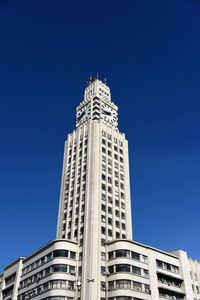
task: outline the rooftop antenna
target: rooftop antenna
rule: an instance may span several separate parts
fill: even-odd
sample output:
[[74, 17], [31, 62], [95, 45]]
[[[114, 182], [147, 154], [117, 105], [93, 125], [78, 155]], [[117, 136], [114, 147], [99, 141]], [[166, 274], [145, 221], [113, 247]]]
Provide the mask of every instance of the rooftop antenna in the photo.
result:
[[107, 79], [105, 77], [104, 79], [104, 83], [106, 86], [106, 83]]
[[99, 75], [98, 71], [97, 74], [97, 80], [99, 76]]

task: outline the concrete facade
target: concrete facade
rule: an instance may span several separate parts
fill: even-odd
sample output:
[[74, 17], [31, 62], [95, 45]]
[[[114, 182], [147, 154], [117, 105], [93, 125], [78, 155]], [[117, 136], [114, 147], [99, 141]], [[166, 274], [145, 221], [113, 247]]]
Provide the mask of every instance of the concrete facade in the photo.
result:
[[49, 243], [25, 258], [22, 257], [5, 267], [4, 272], [0, 277], [0, 300], [24, 300], [28, 299], [45, 300], [155, 300], [163, 299], [186, 300], [200, 300], [200, 267], [198, 262], [188, 258], [187, 253], [181, 250], [170, 252], [166, 252], [132, 241], [131, 201], [130, 196], [128, 145], [125, 135], [118, 130], [118, 108], [111, 100], [111, 95], [109, 87], [97, 79], [90, 77], [84, 95], [84, 99], [76, 109], [76, 130], [69, 134], [65, 143], [56, 240]]

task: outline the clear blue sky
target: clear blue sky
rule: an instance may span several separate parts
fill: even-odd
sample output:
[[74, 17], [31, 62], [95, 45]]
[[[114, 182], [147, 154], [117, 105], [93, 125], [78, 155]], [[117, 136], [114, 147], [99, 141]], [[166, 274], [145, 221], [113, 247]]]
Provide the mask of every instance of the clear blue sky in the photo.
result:
[[188, 251], [189, 255], [200, 260], [199, 218], [200, 204], [200, 8], [200, 1], [184, 0], [157, 0], [103, 1], [1, 0], [0, 5], [0, 196], [1, 200], [0, 221], [1, 226], [0, 243], [0, 273], [8, 263], [21, 256], [26, 256], [47, 242], [55, 238], [64, 142], [66, 137], [75, 127], [75, 109], [83, 98], [85, 83], [90, 72], [99, 72], [101, 80], [105, 77], [111, 89], [113, 101], [119, 106], [119, 130], [125, 132], [129, 143], [132, 199], [133, 205], [133, 231], [135, 240], [165, 250], [181, 248]]

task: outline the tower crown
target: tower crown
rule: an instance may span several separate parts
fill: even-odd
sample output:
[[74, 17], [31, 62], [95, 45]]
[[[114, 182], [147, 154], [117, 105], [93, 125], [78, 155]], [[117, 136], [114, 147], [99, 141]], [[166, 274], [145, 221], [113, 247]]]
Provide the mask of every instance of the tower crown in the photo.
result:
[[88, 79], [84, 94], [84, 99], [76, 109], [76, 128], [89, 120], [103, 120], [107, 124], [110, 126], [114, 126], [116, 129], [118, 125], [118, 109], [116, 105], [111, 101], [111, 97], [110, 88], [104, 83], [98, 79], [90, 76]]
[[90, 76], [88, 79], [87, 84], [87, 86], [85, 90], [84, 97], [84, 101], [90, 100], [90, 99], [95, 97], [102, 98], [110, 102], [111, 101], [111, 97], [110, 88], [104, 83], [98, 79], [95, 78]]

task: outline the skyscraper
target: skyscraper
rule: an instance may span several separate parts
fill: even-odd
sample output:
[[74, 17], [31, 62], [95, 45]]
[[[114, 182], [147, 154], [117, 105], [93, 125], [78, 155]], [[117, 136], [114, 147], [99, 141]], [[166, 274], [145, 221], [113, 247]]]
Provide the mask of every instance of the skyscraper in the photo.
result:
[[[84, 99], [77, 108], [76, 119], [76, 130], [68, 136], [65, 146], [59, 211], [57, 233], [57, 238], [66, 238], [78, 242], [78, 250], [82, 257], [82, 261], [80, 267], [82, 267], [82, 289], [83, 299], [99, 299], [101, 292], [101, 268], [105, 267], [101, 260], [101, 254], [105, 255], [106, 242], [115, 239], [125, 238], [132, 239], [130, 192], [128, 155], [128, 144], [124, 134], [120, 133], [118, 129], [118, 108], [111, 100], [111, 95], [109, 87], [97, 79], [89, 77], [85, 91]], [[89, 279], [95, 279], [93, 283], [89, 285], [85, 283]]]
[[89, 77], [83, 100], [77, 108], [76, 113], [76, 129], [68, 136], [65, 144], [56, 240], [51, 241], [25, 258], [21, 257], [4, 268], [4, 272], [0, 276], [0, 300], [26, 300], [30, 299], [39, 300], [159, 300], [163, 299], [186, 300], [200, 300], [200, 263], [187, 257], [187, 253], [181, 250], [167, 252], [133, 241], [132, 236], [128, 150], [128, 144], [124, 134], [118, 131], [118, 108], [112, 101], [109, 86], [97, 79]]

